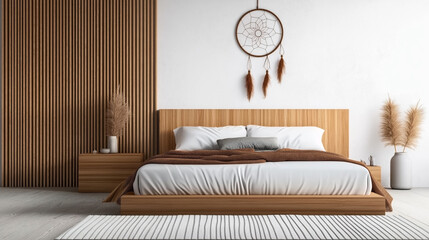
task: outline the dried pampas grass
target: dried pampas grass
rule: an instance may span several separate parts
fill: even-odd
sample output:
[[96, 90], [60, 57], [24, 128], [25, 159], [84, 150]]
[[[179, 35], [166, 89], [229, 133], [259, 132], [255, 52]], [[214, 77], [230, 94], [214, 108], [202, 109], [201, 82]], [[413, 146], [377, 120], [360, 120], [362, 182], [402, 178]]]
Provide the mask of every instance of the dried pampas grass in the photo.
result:
[[392, 101], [389, 96], [383, 107], [381, 130], [382, 139], [386, 142], [386, 145], [393, 145], [397, 153], [397, 146], [403, 146], [403, 151], [404, 153], [407, 147], [412, 149], [416, 147], [417, 141], [421, 134], [421, 125], [423, 120], [424, 110], [418, 102], [416, 106], [412, 107], [407, 111], [405, 124], [401, 122], [400, 117], [399, 108], [397, 104]]
[[402, 126], [399, 117], [399, 108], [397, 104], [392, 101], [389, 96], [383, 107], [381, 130], [382, 139], [386, 142], [386, 145], [390, 145], [394, 146], [396, 153], [397, 149], [397, 145], [401, 144], [401, 140]]
[[105, 118], [105, 128], [107, 136], [120, 136], [122, 129], [124, 129], [127, 122], [130, 114], [130, 110], [126, 102], [125, 98], [122, 94], [118, 92], [118, 93], [114, 94], [107, 106]]
[[403, 153], [407, 147], [413, 149], [416, 147], [418, 138], [420, 137], [421, 127], [421, 126], [423, 119], [423, 110], [421, 106], [417, 102], [416, 106], [410, 108], [407, 112], [407, 118], [405, 124], [404, 134], [402, 142], [403, 144]]

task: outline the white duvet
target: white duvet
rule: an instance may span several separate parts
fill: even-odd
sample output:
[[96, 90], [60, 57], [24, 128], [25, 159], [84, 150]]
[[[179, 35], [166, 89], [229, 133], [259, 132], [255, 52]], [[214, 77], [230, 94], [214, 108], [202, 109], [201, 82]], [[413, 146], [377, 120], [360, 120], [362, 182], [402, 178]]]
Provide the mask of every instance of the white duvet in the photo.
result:
[[371, 193], [372, 185], [368, 170], [359, 165], [345, 162], [325, 161], [287, 161], [283, 162], [271, 162], [255, 164], [211, 165], [183, 165], [161, 164], [149, 164], [141, 167], [138, 171], [133, 185], [135, 194], [143, 195], [266, 195], [367, 195]]

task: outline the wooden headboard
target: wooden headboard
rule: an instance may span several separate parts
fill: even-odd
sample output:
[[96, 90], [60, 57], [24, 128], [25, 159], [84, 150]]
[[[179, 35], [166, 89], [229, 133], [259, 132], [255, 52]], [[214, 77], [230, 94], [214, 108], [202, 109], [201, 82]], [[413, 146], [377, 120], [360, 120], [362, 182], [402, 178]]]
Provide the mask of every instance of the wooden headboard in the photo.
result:
[[175, 148], [175, 142], [173, 129], [182, 126], [201, 126], [216, 127], [230, 125], [251, 125], [274, 126], [316, 126], [326, 130], [322, 140], [327, 151], [337, 153], [347, 157], [349, 156], [349, 109], [161, 109], [159, 113], [159, 154]]

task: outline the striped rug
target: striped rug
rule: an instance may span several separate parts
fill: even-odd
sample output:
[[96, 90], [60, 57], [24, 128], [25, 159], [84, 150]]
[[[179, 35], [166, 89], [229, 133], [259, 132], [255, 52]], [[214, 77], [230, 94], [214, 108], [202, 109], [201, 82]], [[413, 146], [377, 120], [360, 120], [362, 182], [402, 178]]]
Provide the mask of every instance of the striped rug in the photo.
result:
[[342, 215], [334, 216], [311, 215], [307, 216], [303, 215], [180, 215], [158, 216], [115, 216], [91, 215], [56, 239], [429, 239], [429, 232], [426, 226], [418, 225], [406, 218], [398, 215], [374, 216], [346, 216]]

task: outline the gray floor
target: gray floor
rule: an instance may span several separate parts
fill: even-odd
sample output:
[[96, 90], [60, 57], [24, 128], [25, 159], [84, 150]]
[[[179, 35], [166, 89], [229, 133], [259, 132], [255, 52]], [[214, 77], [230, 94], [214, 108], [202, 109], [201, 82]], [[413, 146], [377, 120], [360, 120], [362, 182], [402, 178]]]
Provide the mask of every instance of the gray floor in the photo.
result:
[[119, 214], [119, 206], [114, 203], [101, 203], [107, 193], [78, 193], [76, 188], [64, 188], [60, 189], [52, 188], [34, 188], [30, 189], [22, 188], [0, 188], [0, 239], [53, 239], [89, 215], [94, 214]]
[[429, 188], [415, 188], [411, 190], [395, 190], [387, 189], [394, 199], [393, 204], [393, 208], [394, 210], [392, 214], [400, 214], [414, 219], [418, 222], [425, 224], [429, 226]]
[[[93, 214], [119, 214], [119, 206], [111, 203], [102, 203], [101, 201], [108, 194], [82, 193], [77, 193], [76, 189], [32, 188], [34, 189], [16, 188], [0, 188], [0, 239], [53, 239], [80, 221], [88, 215]], [[394, 198], [394, 214], [401, 214], [412, 218], [416, 221], [429, 225], [429, 188], [416, 188], [412, 190], [388, 190]]]

